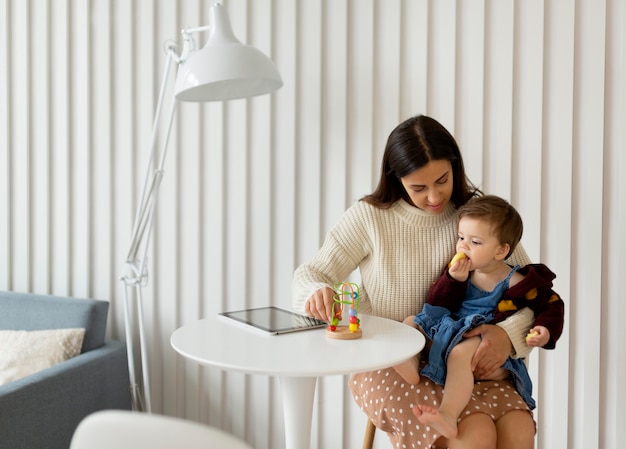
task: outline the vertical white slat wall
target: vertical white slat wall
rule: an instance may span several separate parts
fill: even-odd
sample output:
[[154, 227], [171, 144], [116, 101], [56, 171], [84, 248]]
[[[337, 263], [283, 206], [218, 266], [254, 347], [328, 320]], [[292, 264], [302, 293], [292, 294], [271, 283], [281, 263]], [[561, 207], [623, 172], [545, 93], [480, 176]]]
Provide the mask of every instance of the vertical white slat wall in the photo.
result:
[[458, 2], [457, 39], [457, 51], [455, 87], [456, 91], [455, 104], [455, 135], [459, 142], [463, 142], [463, 151], [466, 171], [468, 175], [476, 185], [484, 185], [483, 167], [485, 134], [484, 129], [485, 91], [487, 87], [485, 80], [486, 67], [485, 60], [486, 44], [485, 46], [486, 28], [485, 0], [472, 0], [465, 2]]
[[[626, 66], [626, 46], [624, 42], [623, 24], [626, 19], [626, 5], [622, 2], [607, 2], [607, 48], [606, 57], [612, 68], [607, 70], [606, 89], [615, 93], [606, 99], [606, 113], [607, 147], [618, 150], [609, 152], [604, 160], [605, 168], [606, 190], [609, 194], [604, 206], [609, 214], [609, 223], [603, 245], [603, 259], [605, 267], [602, 280], [603, 286], [603, 295], [607, 298], [618, 298], [621, 294], [618, 283], [608, 281], [619, 276], [626, 267], [626, 262], [621, 256], [626, 250], [626, 240], [621, 232], [626, 224], [626, 212], [623, 196], [626, 191], [626, 158], [623, 154], [626, 129], [623, 125], [626, 112], [626, 93], [624, 73]], [[602, 320], [606, 325], [607, 331], [603, 333], [601, 344], [603, 364], [601, 373], [603, 377], [600, 394], [606, 404], [600, 412], [600, 431], [602, 444], [619, 445], [615, 430], [626, 422], [626, 413], [619, 404], [626, 391], [621, 373], [626, 369], [626, 353], [621, 346], [625, 339], [626, 333], [620, 315], [626, 313], [626, 303], [622, 301], [608, 301], [602, 312]], [[614, 248], [611, 252], [607, 248]]]
[[[224, 103], [178, 104], [149, 256], [150, 277], [145, 302], [154, 410], [218, 426], [261, 449], [285, 447], [279, 381], [265, 376], [249, 376], [200, 367], [177, 356], [168, 344], [176, 327], [222, 310], [269, 304], [289, 307], [292, 269], [312, 256], [344, 209], [376, 186], [386, 135], [403, 119], [420, 112], [435, 116], [458, 137], [470, 178], [486, 191], [506, 197], [516, 205], [525, 219], [524, 245], [533, 259], [547, 263], [557, 274], [556, 287], [566, 301], [566, 327], [556, 351], [535, 351], [529, 362], [539, 406], [537, 448], [617, 447], [626, 392], [618, 374], [626, 368], [622, 318], [626, 313], [619, 276], [624, 271], [626, 182], [626, 130], [625, 48], [626, 8], [622, 0], [455, 0], [225, 0], [236, 36], [272, 56], [286, 84], [273, 95]], [[122, 288], [119, 281], [139, 194], [143, 185], [154, 111], [165, 63], [164, 41], [180, 42], [180, 29], [208, 24], [210, 2], [162, 0], [0, 0], [0, 285], [2, 289], [110, 299], [109, 337], [123, 339]], [[344, 375], [319, 380], [313, 422], [312, 448], [359, 447], [366, 419], [353, 402]], [[390, 447], [385, 435], [377, 433], [375, 448]], [[163, 112], [166, 116], [172, 103], [168, 97]]]
[[510, 0], [486, 2], [485, 7], [485, 73], [484, 77], [485, 89], [485, 98], [483, 130], [485, 134], [483, 145], [483, 181], [481, 185], [486, 192], [496, 193], [510, 200], [512, 195], [512, 151], [511, 146], [513, 135], [513, 105], [515, 30], [515, 0]]
[[[600, 346], [604, 327], [601, 319], [604, 303], [590, 300], [602, 291], [604, 266], [602, 258], [603, 239], [588, 239], [589, 235], [602, 236], [604, 223], [600, 220], [590, 220], [588, 216], [599, 217], [605, 210], [603, 202], [596, 199], [602, 198], [606, 190], [604, 182], [597, 182], [604, 179], [605, 142], [605, 102], [610, 96], [605, 96], [604, 84], [606, 77], [606, 2], [598, 2], [593, 5], [584, 2], [577, 6], [575, 39], [577, 43], [574, 54], [574, 92], [576, 99], [573, 118], [574, 139], [573, 144], [573, 178], [577, 180], [573, 185], [574, 206], [572, 212], [573, 224], [572, 231], [572, 270], [576, 273], [586, 273], [572, 279], [573, 295], [586, 299], [571, 304], [573, 310], [571, 324], [573, 329], [585, 328], [585, 332], [572, 332], [570, 339], [571, 347], [577, 349], [571, 353], [570, 365], [574, 368], [569, 391], [585, 391], [572, 397], [572, 406], [579, 409], [599, 409], [602, 365]], [[577, 413], [570, 422], [575, 440], [574, 447], [589, 447], [597, 444], [600, 427], [600, 419], [591, 419]], [[600, 336], [600, 338], [585, 338], [588, 334]]]
[[[11, 224], [7, 218], [9, 215], [9, 186], [10, 182], [9, 173], [11, 172], [9, 150], [11, 139], [9, 132], [11, 124], [8, 119], [8, 112], [11, 108], [8, 102], [9, 96], [9, 80], [11, 79], [6, 61], [10, 53], [10, 42], [7, 31], [0, 33], [0, 53], [6, 55], [2, 61], [2, 66], [0, 66], [0, 98], [4, 99], [0, 103], [0, 156], [0, 176], [3, 180], [3, 187], [0, 191], [0, 216], [4, 218], [0, 222], [0, 248], [4, 251], [0, 251], [0, 283], [3, 287], [8, 285], [8, 281], [12, 276], [12, 271], [9, 270], [10, 264], [10, 246]], [[0, 29], [9, 30], [10, 16], [7, 1], [0, 3]]]
[[575, 328], [571, 327], [571, 306], [573, 301], [572, 278], [576, 275], [572, 271], [572, 232], [573, 220], [561, 217], [571, 217], [574, 199], [572, 191], [574, 181], [571, 177], [573, 162], [573, 128], [574, 90], [575, 4], [566, 0], [556, 2], [548, 2], [545, 9], [544, 52], [542, 157], [543, 169], [541, 175], [542, 192], [541, 197], [542, 209], [541, 213], [540, 258], [548, 264], [558, 276], [555, 282], [556, 288], [565, 300], [566, 319], [563, 337], [559, 342], [559, 350], [549, 353], [533, 354], [533, 361], [540, 359], [541, 370], [537, 387], [538, 401], [543, 404], [538, 413], [540, 419], [554, 424], [544, 426], [538, 437], [539, 447], [563, 447], [563, 435], [570, 431], [569, 415], [561, 412], [570, 405], [558, 399], [570, 396], [570, 352], [574, 350], [568, 337]]

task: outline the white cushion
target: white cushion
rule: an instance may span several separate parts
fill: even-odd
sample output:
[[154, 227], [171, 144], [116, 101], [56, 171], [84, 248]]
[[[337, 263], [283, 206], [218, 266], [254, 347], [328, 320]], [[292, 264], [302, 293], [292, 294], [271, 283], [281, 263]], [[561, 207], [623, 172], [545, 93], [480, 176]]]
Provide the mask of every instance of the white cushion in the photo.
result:
[[80, 354], [82, 343], [86, 329], [58, 329], [56, 330], [22, 331], [10, 330], [0, 330], [0, 386], [52, 366]]

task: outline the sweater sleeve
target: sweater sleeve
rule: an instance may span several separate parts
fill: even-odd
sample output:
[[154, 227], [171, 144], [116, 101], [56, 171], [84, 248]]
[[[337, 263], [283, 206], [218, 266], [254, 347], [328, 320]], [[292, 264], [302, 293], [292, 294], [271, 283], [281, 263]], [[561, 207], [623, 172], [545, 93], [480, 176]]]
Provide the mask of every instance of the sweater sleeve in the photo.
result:
[[512, 358], [525, 358], [531, 353], [532, 348], [526, 344], [525, 338], [534, 321], [534, 314], [531, 309], [526, 307], [502, 321], [495, 324], [503, 328], [509, 337], [513, 347], [511, 355]]
[[367, 237], [362, 218], [359, 213], [361, 209], [353, 207], [345, 212], [339, 221], [328, 233], [321, 247], [311, 261], [296, 268], [292, 282], [292, 306], [294, 311], [304, 313], [305, 304], [315, 291], [325, 287], [333, 288], [334, 284], [347, 279], [369, 252], [368, 247], [370, 241]]
[[[534, 321], [534, 314], [529, 308], [524, 308], [505, 320], [497, 323], [508, 335], [513, 347], [511, 357], [516, 358], [523, 358], [528, 356], [533, 349], [526, 344], [525, 337], [532, 326]], [[520, 242], [509, 259], [509, 263], [516, 265], [524, 266], [530, 263], [530, 259]]]

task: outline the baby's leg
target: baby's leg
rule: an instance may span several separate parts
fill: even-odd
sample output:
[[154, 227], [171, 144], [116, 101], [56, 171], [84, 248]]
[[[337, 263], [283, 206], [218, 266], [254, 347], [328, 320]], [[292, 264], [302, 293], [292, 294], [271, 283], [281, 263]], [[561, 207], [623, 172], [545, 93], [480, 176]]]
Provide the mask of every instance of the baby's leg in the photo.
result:
[[460, 342], [450, 352], [447, 362], [447, 373], [442, 402], [439, 409], [423, 405], [417, 405], [413, 410], [419, 421], [436, 429], [439, 433], [447, 438], [454, 438], [458, 435], [457, 420], [471, 398], [474, 384], [474, 377], [471, 367], [471, 361], [474, 353], [480, 342], [480, 337], [473, 337]]
[[418, 354], [406, 362], [393, 366], [394, 370], [407, 382], [412, 385], [417, 385], [420, 381], [419, 369], [420, 359], [420, 354]]
[[[396, 371], [404, 380], [410, 384], [415, 385], [419, 383], [420, 379], [419, 371], [420, 359], [420, 355], [419, 353], [409, 360], [405, 362], [398, 365], [392, 366]], [[421, 330], [414, 321], [414, 316], [408, 316], [403, 322], [403, 323], [415, 328], [421, 331]]]

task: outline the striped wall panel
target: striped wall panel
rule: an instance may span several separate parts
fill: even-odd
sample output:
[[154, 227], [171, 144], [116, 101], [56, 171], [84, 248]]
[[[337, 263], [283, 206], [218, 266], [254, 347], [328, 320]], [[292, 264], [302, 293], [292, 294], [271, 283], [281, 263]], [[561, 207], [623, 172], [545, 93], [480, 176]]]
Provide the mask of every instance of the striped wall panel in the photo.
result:
[[[256, 448], [284, 447], [280, 389], [276, 379], [205, 369], [174, 355], [168, 336], [180, 325], [222, 310], [269, 304], [289, 307], [291, 274], [296, 266], [310, 258], [346, 207], [375, 187], [386, 137], [394, 126], [408, 116], [424, 112], [441, 120], [459, 140], [470, 178], [485, 190], [511, 199], [525, 218], [524, 245], [533, 259], [547, 263], [558, 275], [556, 286], [567, 302], [565, 333], [556, 351], [536, 351], [529, 362], [539, 404], [537, 448], [616, 448], [626, 392], [618, 374], [626, 370], [623, 318], [626, 314], [619, 278], [625, 270], [626, 186], [625, 130], [626, 115], [625, 60], [626, 7], [622, 0], [225, 0], [236, 36], [271, 55], [283, 75], [285, 86], [273, 95], [224, 103], [178, 105], [150, 252], [146, 311], [154, 408], [160, 412], [209, 423], [246, 439]], [[154, 111], [165, 64], [164, 41], [180, 41], [180, 29], [207, 24], [210, 2], [198, 0], [0, 0], [0, 289], [111, 299], [109, 337], [124, 339], [121, 274], [144, 176]], [[359, 447], [366, 419], [354, 404], [342, 375], [319, 380], [313, 425], [312, 448]], [[386, 437], [378, 432], [375, 448], [390, 447]]]

